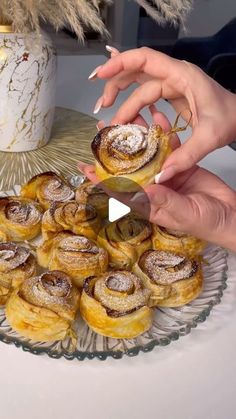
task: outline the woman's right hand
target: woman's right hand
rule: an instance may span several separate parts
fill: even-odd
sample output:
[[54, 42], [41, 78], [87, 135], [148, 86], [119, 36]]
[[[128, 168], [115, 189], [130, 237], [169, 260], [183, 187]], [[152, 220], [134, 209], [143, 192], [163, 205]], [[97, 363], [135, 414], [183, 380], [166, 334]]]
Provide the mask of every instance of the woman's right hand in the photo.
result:
[[125, 102], [121, 106], [110, 124], [125, 124], [140, 120], [139, 112], [145, 107], [154, 103], [161, 98], [167, 99], [173, 106], [177, 113], [181, 113], [185, 120], [189, 120], [189, 108], [192, 113], [192, 133], [187, 142], [174, 151], [164, 164], [162, 173], [158, 178], [158, 183], [163, 182], [171, 178], [177, 173], [184, 171], [192, 167], [208, 153], [229, 143], [236, 138], [236, 96], [225, 89], [212, 79], [196, 66], [187, 62], [174, 59], [162, 53], [146, 48], [142, 48], [121, 53], [113, 54], [110, 60], [98, 69], [94, 77], [108, 80], [105, 86], [104, 91], [99, 103], [104, 107], [108, 107], [113, 104], [119, 92], [133, 83], [138, 83], [139, 85]]

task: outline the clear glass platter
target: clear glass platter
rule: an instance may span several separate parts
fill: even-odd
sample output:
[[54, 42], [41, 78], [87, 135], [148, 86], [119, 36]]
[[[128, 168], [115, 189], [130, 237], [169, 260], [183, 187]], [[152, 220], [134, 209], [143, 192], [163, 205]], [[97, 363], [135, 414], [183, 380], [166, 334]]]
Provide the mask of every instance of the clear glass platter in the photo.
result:
[[[187, 334], [200, 323], [205, 321], [215, 304], [220, 303], [223, 292], [226, 287], [227, 275], [227, 251], [219, 247], [214, 246], [210, 246], [205, 250], [203, 266], [204, 278], [204, 286], [201, 295], [191, 303], [179, 308], [159, 308], [155, 309], [154, 323], [150, 330], [137, 338], [131, 340], [106, 338], [99, 335], [90, 330], [78, 314], [74, 327], [77, 334], [76, 350], [70, 338], [61, 342], [56, 341], [52, 343], [38, 342], [29, 340], [21, 336], [10, 327], [6, 320], [4, 308], [0, 307], [0, 340], [5, 343], [14, 345], [21, 348], [25, 351], [38, 355], [42, 354], [46, 354], [50, 357], [55, 358], [63, 357], [69, 360], [76, 359], [80, 360], [97, 358], [101, 360], [111, 357], [117, 359], [121, 358], [125, 355], [132, 356], [136, 356], [140, 351], [147, 352], [151, 351], [156, 346], [165, 346]], [[20, 189], [16, 187], [11, 191], [4, 193], [4, 195], [17, 195]]]

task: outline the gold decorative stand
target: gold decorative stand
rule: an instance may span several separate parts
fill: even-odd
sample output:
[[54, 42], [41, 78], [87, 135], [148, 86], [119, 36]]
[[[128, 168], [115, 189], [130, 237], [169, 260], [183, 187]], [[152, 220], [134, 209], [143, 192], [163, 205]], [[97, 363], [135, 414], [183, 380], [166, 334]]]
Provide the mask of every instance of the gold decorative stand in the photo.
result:
[[78, 174], [77, 165], [77, 161], [81, 160], [85, 162], [91, 162], [93, 158], [90, 148], [90, 143], [96, 133], [96, 124], [97, 120], [79, 112], [63, 108], [56, 108], [55, 120], [51, 140], [46, 146], [34, 151], [18, 153], [12, 153], [0, 152], [0, 191], [5, 191], [9, 190], [15, 185], [20, 185], [25, 182], [38, 173], [51, 170], [66, 175], [74, 175]]

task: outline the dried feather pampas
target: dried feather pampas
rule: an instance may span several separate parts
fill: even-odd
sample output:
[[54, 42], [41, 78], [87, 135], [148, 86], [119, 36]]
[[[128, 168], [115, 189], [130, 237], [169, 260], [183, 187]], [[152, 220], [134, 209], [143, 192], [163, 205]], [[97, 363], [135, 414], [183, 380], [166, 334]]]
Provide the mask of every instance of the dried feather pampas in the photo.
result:
[[84, 36], [84, 27], [88, 28], [102, 34], [106, 33], [106, 30], [101, 18], [99, 7], [102, 4], [110, 4], [110, 0], [41, 0], [0, 0], [0, 22], [3, 24], [9, 23], [13, 25], [15, 31], [25, 33], [33, 31], [40, 32], [40, 22], [46, 22], [50, 24], [57, 30], [66, 26], [70, 26], [80, 40], [83, 40]]
[[[9, 23], [13, 25], [15, 31], [26, 33], [32, 31], [40, 32], [40, 24], [42, 21], [51, 24], [57, 30], [66, 26], [70, 26], [80, 40], [84, 39], [84, 27], [88, 28], [102, 34], [107, 33], [106, 29], [100, 15], [100, 6], [111, 3], [115, 1], [119, 2], [119, 0], [0, 0], [0, 23], [3, 24]], [[134, 0], [147, 11], [148, 14], [159, 23], [163, 24], [167, 22], [175, 24], [183, 24], [187, 13], [191, 8], [193, 0]]]
[[152, 18], [162, 25], [167, 22], [176, 25], [182, 24], [184, 27], [184, 22], [186, 17], [188, 13], [192, 8], [193, 0], [135, 0], [139, 5], [143, 7]]

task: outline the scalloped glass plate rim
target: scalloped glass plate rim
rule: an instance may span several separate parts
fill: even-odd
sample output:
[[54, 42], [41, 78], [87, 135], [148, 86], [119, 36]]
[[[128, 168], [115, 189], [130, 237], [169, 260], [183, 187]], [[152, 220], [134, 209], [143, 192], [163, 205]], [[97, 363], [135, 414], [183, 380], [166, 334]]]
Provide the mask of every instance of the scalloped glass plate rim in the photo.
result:
[[125, 355], [132, 357], [138, 355], [141, 351], [145, 353], [153, 350], [157, 346], [166, 346], [172, 342], [177, 340], [181, 337], [185, 336], [190, 333], [193, 328], [196, 328], [199, 323], [203, 323], [207, 318], [215, 305], [219, 304], [223, 295], [223, 291], [227, 288], [227, 274], [228, 266], [227, 262], [228, 254], [227, 250], [223, 249], [225, 253], [226, 265], [222, 273], [222, 283], [218, 288], [218, 294], [216, 300], [211, 302], [207, 308], [203, 309], [202, 312], [192, 319], [192, 323], [189, 324], [182, 335], [181, 330], [172, 332], [163, 338], [158, 339], [154, 339], [148, 343], [142, 346], [138, 345], [134, 348], [128, 349], [125, 351], [113, 351], [107, 350], [106, 352], [102, 351], [93, 351], [92, 353], [84, 351], [80, 351], [76, 350], [72, 353], [63, 350], [59, 353], [46, 348], [32, 348], [32, 346], [25, 343], [16, 338], [7, 337], [5, 334], [0, 331], [0, 341], [7, 344], [13, 344], [18, 348], [22, 348], [23, 351], [33, 353], [31, 354], [38, 355], [45, 354], [54, 359], [58, 359], [63, 357], [68, 360], [76, 359], [80, 361], [87, 359], [91, 360], [92, 359], [97, 358], [100, 360], [105, 360], [109, 357], [116, 359], [120, 359]]
[[[140, 351], [144, 352], [149, 352], [153, 350], [155, 346], [166, 346], [172, 342], [177, 340], [181, 337], [185, 336], [190, 333], [193, 328], [196, 328], [199, 323], [202, 323], [206, 320], [214, 306], [220, 303], [223, 292], [227, 287], [227, 274], [228, 266], [227, 264], [223, 272], [222, 285], [218, 288], [219, 292], [218, 299], [214, 302], [207, 308], [202, 311], [202, 313], [195, 317], [183, 335], [177, 331], [173, 332], [162, 340], [155, 339], [147, 344], [143, 346], [136, 346], [136, 347], [123, 352], [121, 351], [109, 351], [105, 352], [101, 351], [94, 351], [93, 353], [78, 351], [74, 351], [71, 355], [69, 352], [63, 351], [59, 353], [42, 348], [33, 349], [30, 345], [25, 344], [21, 342], [17, 339], [7, 337], [0, 331], [0, 341], [1, 341], [7, 344], [14, 344], [17, 348], [21, 347], [23, 351], [29, 352], [35, 355], [47, 354], [50, 358], [57, 359], [63, 357], [69, 360], [77, 359], [81, 361], [85, 359], [92, 359], [97, 358], [101, 360], [105, 360], [109, 357], [116, 359], [121, 359], [125, 355], [132, 357], [138, 355]], [[226, 259], [228, 254], [225, 249], [226, 255]]]

